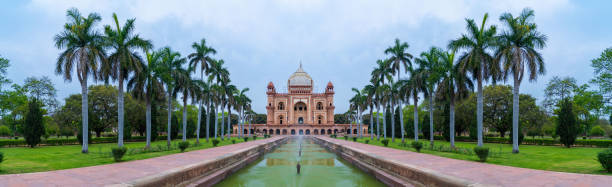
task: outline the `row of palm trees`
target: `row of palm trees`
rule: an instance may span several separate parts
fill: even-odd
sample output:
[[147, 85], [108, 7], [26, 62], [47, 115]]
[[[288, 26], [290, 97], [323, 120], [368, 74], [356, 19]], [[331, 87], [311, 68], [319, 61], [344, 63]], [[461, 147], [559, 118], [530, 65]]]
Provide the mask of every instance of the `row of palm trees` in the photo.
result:
[[[350, 101], [352, 110], [356, 110], [356, 121], [360, 124], [362, 112], [368, 109], [371, 117], [376, 108], [376, 129], [374, 129], [373, 117], [370, 118], [371, 139], [375, 138], [380, 139], [380, 129], [379, 110], [383, 106], [383, 113], [389, 106], [393, 112], [396, 106], [400, 109], [401, 138], [404, 143], [403, 107], [411, 98], [414, 106], [414, 138], [418, 142], [418, 112], [417, 108], [420, 93], [428, 100], [430, 144], [434, 144], [433, 115], [434, 100], [448, 102], [450, 113], [449, 119], [450, 139], [451, 146], [454, 147], [454, 103], [467, 97], [475, 84], [471, 81], [476, 81], [477, 97], [477, 132], [478, 146], [483, 146], [483, 98], [482, 89], [484, 81], [491, 81], [494, 85], [499, 81], [506, 81], [508, 77], [512, 77], [513, 83], [513, 152], [518, 153], [519, 88], [526, 72], [531, 82], [537, 80], [537, 76], [545, 73], [544, 61], [539, 51], [546, 46], [547, 36], [539, 32], [536, 25], [533, 21], [534, 11], [525, 7], [519, 16], [514, 17], [511, 13], [504, 13], [499, 18], [505, 27], [503, 31], [497, 33], [497, 27], [493, 25], [487, 26], [488, 14], [485, 14], [479, 27], [473, 19], [466, 19], [466, 27], [467, 31], [458, 38], [449, 42], [446, 50], [434, 47], [422, 53], [416, 58], [408, 52], [409, 45], [397, 39], [393, 45], [383, 51], [389, 58], [376, 61], [376, 66], [372, 72], [370, 83], [362, 89], [353, 88], [354, 96]], [[391, 138], [395, 142], [395, 119], [391, 113]], [[387, 138], [386, 125], [386, 120], [382, 120], [383, 126], [382, 138]], [[402, 70], [409, 75], [405, 78], [400, 77]], [[461, 56], [455, 56], [459, 51]], [[393, 75], [398, 76], [394, 81]]]
[[[186, 141], [187, 111], [188, 101], [198, 105], [198, 118], [196, 134], [196, 140], [199, 144], [202, 108], [206, 106], [207, 120], [214, 114], [214, 138], [220, 135], [222, 140], [229, 137], [231, 133], [224, 134], [231, 128], [230, 119], [232, 109], [239, 112], [239, 127], [242, 131], [246, 122], [252, 114], [250, 107], [251, 101], [247, 95], [248, 87], [240, 90], [230, 83], [229, 72], [225, 67], [222, 59], [215, 59], [211, 56], [216, 54], [216, 50], [206, 44], [203, 38], [199, 43], [194, 42], [192, 46], [194, 51], [186, 57], [168, 47], [155, 50], [151, 41], [142, 38], [133, 32], [135, 19], [128, 19], [124, 25], [120, 26], [117, 15], [113, 14], [115, 26], [105, 25], [103, 34], [94, 27], [102, 19], [97, 13], [90, 13], [86, 18], [76, 9], [68, 9], [67, 14], [69, 21], [64, 26], [64, 30], [55, 36], [54, 40], [57, 48], [63, 50], [59, 55], [56, 66], [56, 73], [63, 76], [68, 81], [72, 81], [72, 71], [76, 73], [82, 89], [82, 138], [83, 143], [82, 152], [88, 153], [88, 117], [87, 86], [89, 78], [102, 81], [108, 84], [110, 80], [117, 81], [118, 85], [118, 147], [123, 146], [124, 110], [124, 84], [127, 80], [126, 88], [137, 98], [144, 100], [146, 105], [146, 148], [150, 148], [151, 120], [151, 102], [167, 99], [168, 109], [167, 143], [170, 147], [171, 121], [173, 109], [173, 101], [180, 93], [182, 97], [183, 115], [182, 141]], [[209, 140], [210, 119], [206, 121], [206, 141]], [[191, 74], [200, 70], [200, 78], [192, 78]], [[219, 116], [212, 111], [221, 111], [221, 123], [219, 132]], [[225, 117], [225, 107], [229, 114]]]

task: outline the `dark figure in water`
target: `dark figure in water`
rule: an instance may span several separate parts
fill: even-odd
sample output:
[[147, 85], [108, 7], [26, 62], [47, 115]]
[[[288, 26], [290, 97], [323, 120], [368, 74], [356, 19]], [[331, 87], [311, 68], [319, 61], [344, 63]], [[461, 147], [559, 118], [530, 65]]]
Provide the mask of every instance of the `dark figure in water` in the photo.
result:
[[300, 166], [299, 161], [296, 166], [297, 172], [297, 174], [300, 174], [301, 164]]

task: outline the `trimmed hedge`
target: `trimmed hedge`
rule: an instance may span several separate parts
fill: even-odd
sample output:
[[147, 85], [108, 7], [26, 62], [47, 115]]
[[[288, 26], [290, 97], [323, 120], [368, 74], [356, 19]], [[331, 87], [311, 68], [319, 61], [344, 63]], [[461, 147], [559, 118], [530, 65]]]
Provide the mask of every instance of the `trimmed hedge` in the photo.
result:
[[[63, 139], [54, 139], [42, 140], [39, 146], [48, 146], [69, 145], [78, 145], [80, 144], [77, 138], [71, 138]], [[17, 140], [13, 139], [0, 139], [0, 147], [24, 147], [28, 146], [24, 139], [20, 139]], [[89, 144], [110, 143], [117, 143], [117, 137], [98, 137], [96, 138], [91, 138]], [[146, 141], [146, 137], [142, 136], [133, 136], [131, 139], [127, 140], [124, 139], [124, 141], [129, 142], [142, 142]], [[156, 140], [166, 140], [166, 136], [158, 136]]]
[[[606, 148], [612, 147], [612, 140], [590, 139], [577, 139], [573, 146], [595, 147]], [[558, 139], [556, 140], [548, 138], [544, 139], [537, 139], [525, 138], [522, 143], [524, 145], [538, 145], [553, 146], [557, 146], [562, 145]], [[507, 144], [510, 142], [510, 138], [504, 137], [505, 138], [497, 137], [484, 137], [484, 143], [492, 143]], [[471, 142], [476, 142], [467, 136], [456, 136], [454, 141]], [[435, 136], [434, 139], [437, 140], [443, 140], [443, 136]]]

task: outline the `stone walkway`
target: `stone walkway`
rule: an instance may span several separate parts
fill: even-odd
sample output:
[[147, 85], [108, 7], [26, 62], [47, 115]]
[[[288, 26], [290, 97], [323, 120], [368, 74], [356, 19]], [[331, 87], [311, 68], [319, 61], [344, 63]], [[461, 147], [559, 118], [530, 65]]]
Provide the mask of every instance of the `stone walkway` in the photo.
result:
[[468, 180], [485, 185], [502, 186], [596, 186], [607, 187], [612, 186], [612, 176], [583, 174], [568, 173], [520, 168], [453, 159], [431, 155], [377, 146], [330, 138], [321, 136], [320, 138], [338, 144], [342, 145], [360, 152], [394, 162], [400, 165], [405, 165], [414, 166], [433, 171], [446, 175]]
[[106, 186], [134, 180], [191, 164], [208, 160], [213, 160], [228, 154], [257, 145], [267, 143], [283, 137], [277, 136], [272, 138], [264, 139], [243, 143], [181, 153], [141, 160], [132, 161], [120, 163], [95, 166], [54, 171], [20, 174], [0, 175], [0, 187], [11, 186]]

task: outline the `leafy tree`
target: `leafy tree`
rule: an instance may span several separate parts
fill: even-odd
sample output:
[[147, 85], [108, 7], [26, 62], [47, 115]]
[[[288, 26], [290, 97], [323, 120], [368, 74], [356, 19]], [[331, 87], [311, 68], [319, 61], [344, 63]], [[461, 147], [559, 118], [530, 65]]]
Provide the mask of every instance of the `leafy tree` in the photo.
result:
[[95, 132], [97, 137], [100, 137], [101, 133], [109, 129], [117, 124], [117, 96], [117, 90], [114, 86], [106, 85], [95, 85], [89, 87], [88, 99], [90, 115], [91, 130]]
[[556, 112], [558, 117], [557, 121], [557, 125], [556, 134], [559, 135], [561, 143], [565, 145], [569, 149], [574, 143], [579, 133], [579, 128], [576, 122], [576, 118], [575, 114], [573, 110], [573, 104], [570, 99], [566, 98], [561, 101], [559, 110]]
[[560, 103], [561, 100], [572, 97], [576, 88], [578, 88], [576, 81], [573, 77], [565, 77], [561, 78], [555, 75], [548, 83], [544, 91], [545, 98], [543, 102], [544, 107], [551, 113], [556, 109], [556, 105]]
[[[401, 68], [403, 65], [405, 73], [408, 69], [412, 69], [412, 61], [413, 55], [408, 52], [409, 44], [405, 42], [401, 42], [400, 40], [396, 38], [393, 46], [389, 46], [384, 52], [386, 54], [391, 55], [388, 60], [390, 63], [388, 64], [390, 68], [391, 74], [397, 74], [397, 81], [395, 82], [400, 82]], [[399, 108], [403, 108], [403, 102], [404, 98], [402, 93], [397, 92], [394, 96], [398, 102]], [[404, 142], [404, 125], [401, 119], [400, 122], [402, 142]], [[394, 123], [395, 120], [392, 120], [392, 140], [393, 142], [395, 137], [394, 132], [395, 132]], [[399, 118], [403, 119], [403, 112], [399, 112]], [[366, 104], [366, 101], [361, 103]], [[395, 111], [395, 109], [392, 110]]]
[[[64, 30], [54, 37], [55, 45], [59, 50], [64, 50], [58, 58], [55, 71], [57, 75], [62, 75], [65, 80], [72, 81], [72, 70], [74, 69], [81, 84], [82, 105], [81, 120], [83, 134], [88, 135], [88, 120], [87, 85], [88, 79], [92, 74], [95, 80], [98, 76], [97, 72], [99, 64], [105, 60], [106, 54], [103, 45], [103, 37], [99, 32], [94, 29], [95, 24], [101, 20], [100, 16], [95, 13], [90, 13], [85, 19], [77, 9], [68, 9], [67, 14], [69, 22], [64, 25]], [[82, 147], [82, 153], [88, 153], [88, 142], [84, 141]], [[87, 141], [89, 138], [85, 138]]]
[[502, 85], [494, 85], [485, 87], [484, 92], [484, 119], [485, 123], [490, 129], [494, 129], [500, 133], [501, 137], [504, 137], [506, 132], [512, 129], [511, 123], [512, 109], [512, 89], [510, 86]]
[[23, 88], [27, 91], [30, 98], [35, 98], [48, 110], [54, 109], [58, 106], [56, 98], [55, 100], [56, 94], [56, 90], [53, 83], [51, 81], [48, 76], [42, 76], [41, 78], [31, 77], [26, 78], [24, 83]]
[[598, 86], [600, 94], [604, 95], [604, 100], [607, 104], [606, 112], [610, 115], [610, 121], [612, 121], [612, 48], [607, 48], [601, 53], [600, 57], [592, 60], [591, 65], [594, 69], [595, 78], [593, 78], [590, 82]]
[[10, 61], [7, 59], [0, 56], [0, 92], [2, 89], [3, 85], [8, 84], [11, 82], [10, 79], [7, 78], [7, 75], [8, 67], [10, 67]]
[[[135, 98], [130, 95], [134, 94], [129, 94], [125, 96], [125, 112], [128, 114], [125, 119], [126, 121], [125, 127], [130, 126], [133, 130], [141, 135], [145, 135], [147, 129], [146, 124], [146, 109], [144, 101], [135, 99]], [[125, 134], [126, 137], [130, 135], [126, 134]], [[124, 131], [127, 132], [129, 131]]]
[[12, 84], [12, 90], [4, 91], [0, 96], [0, 107], [2, 111], [2, 123], [9, 126], [15, 137], [18, 133], [21, 132], [21, 127], [23, 123], [24, 116], [25, 116], [28, 110], [28, 103], [27, 90], [16, 84]]
[[171, 120], [171, 128], [170, 133], [171, 139], [176, 139], [178, 137], [179, 125], [178, 116], [175, 114], [173, 114], [173, 116]]
[[41, 142], [41, 136], [45, 134], [45, 131], [43, 121], [43, 111], [39, 103], [36, 99], [32, 99], [29, 104], [28, 111], [25, 119], [24, 132], [24, 137], [28, 145], [33, 148], [34, 147]]

